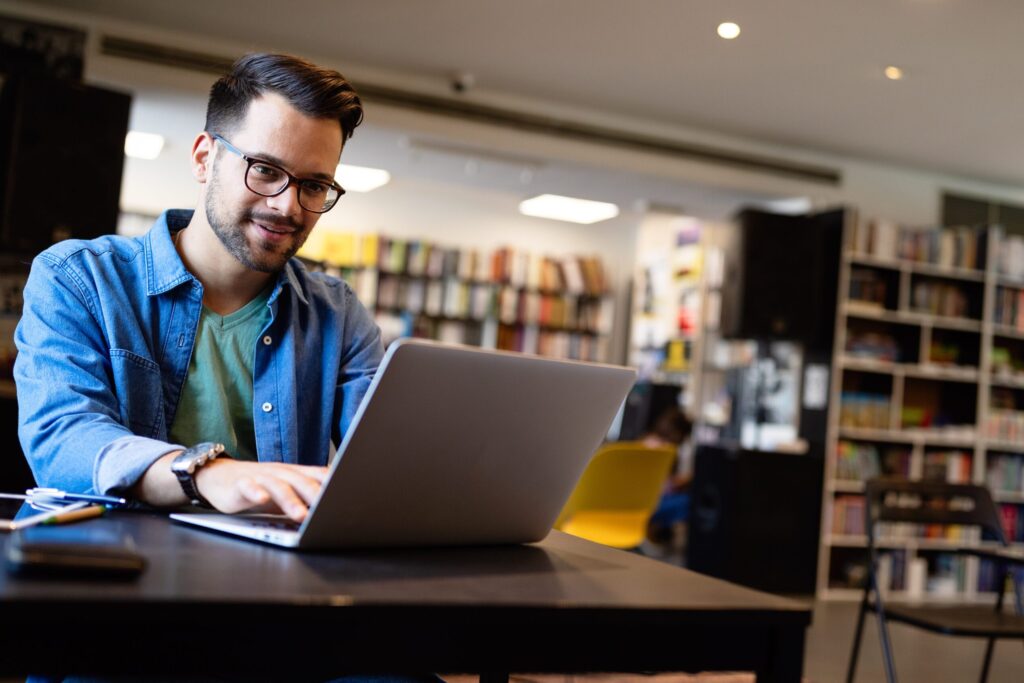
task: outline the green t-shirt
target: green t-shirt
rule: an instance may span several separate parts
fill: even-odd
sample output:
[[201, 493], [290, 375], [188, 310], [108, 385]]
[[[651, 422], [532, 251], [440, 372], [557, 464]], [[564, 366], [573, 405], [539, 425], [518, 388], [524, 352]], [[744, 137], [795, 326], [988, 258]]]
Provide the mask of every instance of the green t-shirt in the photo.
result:
[[194, 348], [186, 380], [170, 432], [170, 440], [187, 446], [206, 441], [223, 443], [227, 453], [238, 459], [257, 460], [253, 415], [253, 367], [256, 341], [270, 320], [270, 310], [266, 304], [273, 289], [269, 288], [243, 307], [225, 317], [203, 307]]

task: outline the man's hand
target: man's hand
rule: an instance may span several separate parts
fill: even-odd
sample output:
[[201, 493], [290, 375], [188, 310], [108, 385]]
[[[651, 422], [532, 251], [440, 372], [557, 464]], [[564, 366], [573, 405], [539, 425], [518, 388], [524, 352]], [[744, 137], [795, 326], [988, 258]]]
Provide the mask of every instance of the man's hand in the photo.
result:
[[208, 463], [199, 469], [195, 475], [196, 485], [199, 491], [218, 511], [232, 513], [245, 511], [282, 512], [297, 522], [304, 520], [310, 506], [316, 499], [328, 472], [326, 467], [305, 466], [280, 463], [263, 463], [219, 458]]
[[[307, 515], [309, 506], [317, 497], [328, 472], [326, 467], [306, 466], [278, 463], [264, 463], [234, 460], [225, 456], [209, 462], [196, 471], [195, 480], [199, 493], [221, 512], [232, 513], [245, 511], [282, 513], [300, 523]], [[134, 497], [157, 507], [181, 506], [188, 502], [177, 479], [170, 469], [171, 462], [181, 451], [166, 454], [150, 466], [134, 488]]]

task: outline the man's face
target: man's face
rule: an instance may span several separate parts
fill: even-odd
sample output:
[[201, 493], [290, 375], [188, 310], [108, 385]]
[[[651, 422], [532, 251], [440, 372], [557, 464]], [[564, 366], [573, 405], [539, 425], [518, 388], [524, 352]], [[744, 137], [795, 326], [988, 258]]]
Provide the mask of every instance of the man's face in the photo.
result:
[[[205, 210], [208, 222], [228, 252], [248, 269], [263, 272], [278, 272], [304, 243], [321, 215], [303, 209], [298, 202], [298, 188], [294, 183], [277, 197], [265, 197], [250, 191], [245, 185], [246, 161], [217, 142], [205, 196]], [[277, 165], [299, 178], [333, 178], [342, 148], [340, 124], [336, 120], [312, 118], [300, 113], [277, 94], [267, 94], [250, 102], [245, 120], [233, 131], [216, 131], [245, 154]]]

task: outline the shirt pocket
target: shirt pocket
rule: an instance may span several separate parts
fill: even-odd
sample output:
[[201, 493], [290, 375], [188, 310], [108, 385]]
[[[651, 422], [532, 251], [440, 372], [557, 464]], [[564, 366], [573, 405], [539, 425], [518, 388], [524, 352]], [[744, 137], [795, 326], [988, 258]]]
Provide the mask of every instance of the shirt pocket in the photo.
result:
[[111, 349], [110, 353], [116, 396], [118, 400], [121, 422], [137, 435], [153, 438], [158, 437], [162, 430], [164, 419], [162, 380], [160, 368], [154, 361], [124, 349]]

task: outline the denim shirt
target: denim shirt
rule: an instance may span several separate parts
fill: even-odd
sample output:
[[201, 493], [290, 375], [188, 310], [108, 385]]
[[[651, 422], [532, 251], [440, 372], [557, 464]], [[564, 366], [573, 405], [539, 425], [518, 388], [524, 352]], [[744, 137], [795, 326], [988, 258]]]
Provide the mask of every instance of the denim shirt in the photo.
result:
[[[108, 235], [91, 241], [71, 240], [57, 244], [36, 256], [24, 292], [24, 312], [15, 334], [18, 351], [14, 369], [19, 406], [19, 438], [38, 484], [78, 492], [125, 492], [160, 457], [183, 446], [167, 442], [191, 358], [202, 307], [203, 286], [185, 267], [175, 249], [171, 234], [188, 225], [192, 211], [173, 210], [165, 212], [145, 235], [135, 238]], [[346, 282], [318, 273], [311, 273], [295, 258], [282, 269], [268, 302], [272, 319], [254, 343], [253, 412], [258, 460], [326, 466], [332, 443], [340, 443], [384, 354], [379, 329]]]

